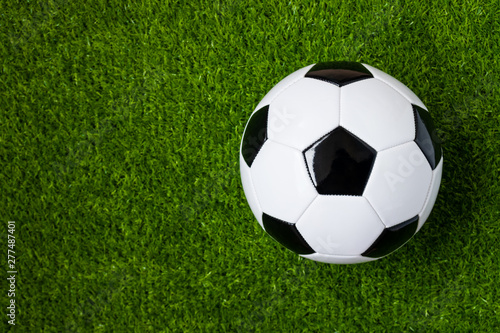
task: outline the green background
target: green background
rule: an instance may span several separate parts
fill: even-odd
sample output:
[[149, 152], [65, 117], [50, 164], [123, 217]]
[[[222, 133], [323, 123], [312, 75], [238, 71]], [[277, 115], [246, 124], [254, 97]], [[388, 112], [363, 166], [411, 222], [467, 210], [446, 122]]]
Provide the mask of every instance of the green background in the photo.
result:
[[[0, 161], [1, 264], [0, 331], [37, 332], [178, 332], [433, 332], [500, 331], [500, 236], [500, 96], [499, 83], [500, 5], [497, 1], [368, 2], [282, 1], [257, 2], [240, 0], [214, 1], [11, 1], [0, 1]], [[443, 143], [445, 163], [441, 189], [433, 212], [425, 226], [407, 245], [384, 259], [368, 264], [337, 266], [305, 260], [282, 247], [263, 232], [248, 207], [240, 183], [238, 161], [239, 142], [247, 119], [263, 95], [286, 75], [309, 64], [333, 60], [362, 61], [387, 72], [409, 86], [430, 109]], [[16, 326], [7, 325], [7, 223], [16, 220]]]

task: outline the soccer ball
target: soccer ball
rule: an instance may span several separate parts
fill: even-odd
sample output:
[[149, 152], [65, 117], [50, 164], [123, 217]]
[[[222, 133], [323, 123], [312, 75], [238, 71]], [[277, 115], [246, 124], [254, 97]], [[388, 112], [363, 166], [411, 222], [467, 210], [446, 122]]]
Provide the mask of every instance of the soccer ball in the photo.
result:
[[285, 247], [305, 258], [323, 262], [344, 264], [367, 262], [386, 256], [407, 242], [425, 223], [436, 200], [441, 180], [443, 162], [442, 151], [430, 114], [420, 99], [406, 86], [391, 76], [371, 66], [355, 62], [326, 62], [307, 66], [291, 74], [274, 86], [258, 105], [248, 120], [242, 139], [240, 150], [240, 169], [243, 188], [251, 210], [264, 230]]

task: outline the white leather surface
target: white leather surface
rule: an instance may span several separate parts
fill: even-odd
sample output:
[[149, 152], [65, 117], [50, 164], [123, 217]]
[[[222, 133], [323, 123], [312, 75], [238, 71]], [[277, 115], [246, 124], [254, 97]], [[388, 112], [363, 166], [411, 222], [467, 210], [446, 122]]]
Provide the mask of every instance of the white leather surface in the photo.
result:
[[267, 214], [290, 223], [294, 223], [317, 195], [316, 190], [313, 185], [308, 174], [302, 153], [295, 149], [268, 140], [263, 146], [252, 165], [250, 172], [257, 197], [263, 211]]
[[340, 125], [344, 127], [378, 151], [413, 140], [415, 136], [415, 126], [412, 106], [403, 96], [387, 85], [378, 80], [371, 78], [354, 83], [341, 88], [341, 94]]
[[417, 215], [422, 209], [427, 196], [432, 177], [432, 171], [425, 157], [418, 146], [413, 141], [378, 153], [369, 179], [363, 195], [368, 199], [386, 226], [390, 227], [405, 221]]
[[354, 256], [362, 253], [370, 247], [379, 236], [383, 230], [384, 226], [373, 209], [365, 198], [352, 196], [341, 196], [319, 195], [300, 218], [296, 225], [297, 228], [308, 244], [318, 253], [332, 255]]
[[298, 149], [302, 151], [324, 135], [331, 131], [339, 125], [339, 88], [333, 84], [318, 80], [309, 78], [302, 78], [282, 92], [273, 102], [270, 106], [268, 122], [268, 136], [275, 141]]

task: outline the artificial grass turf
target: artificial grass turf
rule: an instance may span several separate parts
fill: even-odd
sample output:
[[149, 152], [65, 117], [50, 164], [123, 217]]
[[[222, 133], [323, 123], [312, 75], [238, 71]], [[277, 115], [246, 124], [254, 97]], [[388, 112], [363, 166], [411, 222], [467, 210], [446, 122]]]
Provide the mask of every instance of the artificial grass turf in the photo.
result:
[[[63, 332], [113, 331], [276, 332], [369, 332], [496, 331], [500, 330], [499, 275], [500, 178], [499, 133], [499, 4], [493, 1], [405, 2], [265, 2], [222, 1], [216, 2], [53, 1], [14, 1], [1, 3], [0, 30], [1, 90], [0, 176], [4, 271], [6, 277], [7, 221], [16, 220], [17, 315], [15, 328], [9, 325], [4, 314], [0, 330]], [[308, 64], [331, 60], [363, 61], [385, 71], [407, 84], [430, 109], [443, 141], [445, 163], [441, 191], [429, 221], [411, 241], [389, 257], [367, 264], [347, 266], [328, 265], [302, 259], [280, 246], [260, 229], [245, 201], [239, 178], [238, 148], [246, 120], [263, 95], [287, 74]], [[2, 279], [0, 300], [5, 314], [8, 300], [6, 279]]]

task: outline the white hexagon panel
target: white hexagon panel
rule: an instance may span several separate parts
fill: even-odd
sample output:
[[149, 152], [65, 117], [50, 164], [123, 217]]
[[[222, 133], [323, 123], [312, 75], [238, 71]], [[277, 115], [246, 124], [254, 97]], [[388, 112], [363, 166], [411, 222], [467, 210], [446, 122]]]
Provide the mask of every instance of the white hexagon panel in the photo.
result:
[[442, 176], [443, 162], [442, 157], [436, 168], [433, 172], [433, 176], [431, 181], [431, 185], [427, 195], [427, 197], [423, 207], [420, 213], [419, 212], [420, 219], [417, 231], [420, 229], [428, 218], [436, 201]]
[[413, 140], [415, 134], [414, 116], [412, 106], [401, 94], [386, 84], [376, 79], [369, 79], [345, 87], [341, 90], [340, 121], [341, 126], [345, 128], [378, 151]]
[[378, 153], [368, 182], [364, 191], [364, 195], [375, 209], [386, 226], [391, 227], [418, 214], [422, 209], [430, 187], [432, 178], [432, 170], [424, 155], [415, 142], [413, 141], [388, 149]]
[[313, 65], [311, 65], [300, 69], [290, 74], [275, 85], [264, 97], [257, 106], [255, 110], [257, 110], [266, 105], [270, 105], [276, 97], [289, 87], [299, 80], [304, 77], [304, 76], [309, 70]]
[[250, 172], [250, 167], [244, 162], [243, 158], [240, 153], [240, 173], [243, 187], [247, 200], [252, 212], [261, 226], [263, 228], [262, 215], [262, 210], [259, 203], [252, 180]]
[[[363, 196], [327, 196], [321, 195], [316, 198], [296, 224], [297, 229], [312, 249], [316, 252], [328, 255], [347, 256], [354, 256], [359, 255], [368, 249], [385, 227], [375, 211], [368, 201]], [[352, 239], [356, 239], [355, 243]]]
[[296, 222], [301, 215], [317, 195], [316, 191], [310, 180], [301, 152], [297, 150], [281, 144], [269, 140], [262, 148], [258, 156], [250, 169], [251, 177], [256, 195], [263, 212], [269, 215], [282, 220], [290, 222]]
[[306, 258], [327, 263], [347, 264], [372, 261], [387, 255], [403, 245], [420, 229], [429, 215], [436, 200], [441, 179], [443, 162], [441, 146], [429, 113], [419, 98], [398, 80], [370, 66], [352, 62], [327, 62], [304, 67], [276, 85], [253, 112], [245, 128], [240, 148], [240, 166], [243, 188], [251, 209], [259, 223], [270, 236], [290, 250]]
[[331, 131], [339, 125], [339, 107], [338, 109], [340, 88], [326, 82], [309, 78], [303, 78], [292, 85], [278, 96], [270, 106], [268, 120], [268, 137], [275, 141], [295, 148], [301, 151], [322, 136]]
[[362, 65], [367, 68], [372, 74], [375, 78], [385, 83], [395, 90], [407, 99], [410, 103], [418, 106], [425, 109], [423, 102], [419, 99], [417, 95], [405, 85], [395, 78], [386, 73], [367, 64]]

